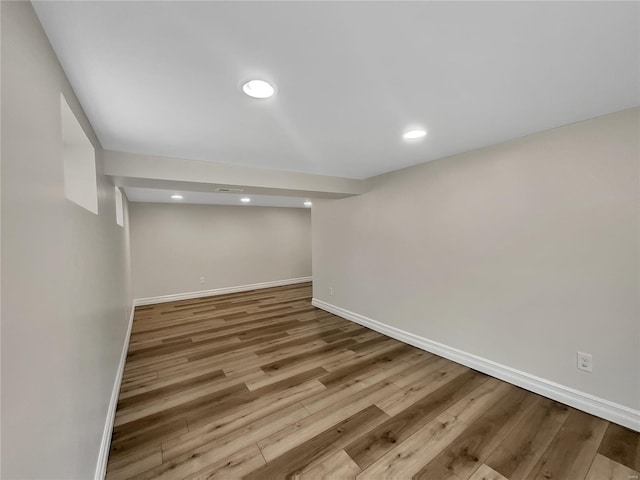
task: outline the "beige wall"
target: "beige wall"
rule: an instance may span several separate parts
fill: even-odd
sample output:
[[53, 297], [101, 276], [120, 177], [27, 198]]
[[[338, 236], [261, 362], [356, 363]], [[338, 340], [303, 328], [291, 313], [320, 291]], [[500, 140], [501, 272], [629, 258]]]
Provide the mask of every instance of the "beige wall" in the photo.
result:
[[[311, 276], [311, 237], [310, 214], [308, 209], [235, 206], [131, 203], [131, 216], [132, 266], [135, 298], [152, 297]], [[205, 277], [205, 284], [199, 284], [200, 277]]]
[[1, 348], [2, 479], [93, 479], [108, 407], [126, 331], [131, 302], [128, 260], [128, 227], [116, 226], [114, 188], [104, 176], [98, 174], [98, 216], [65, 198], [60, 115], [60, 92], [64, 95], [95, 147], [98, 159], [97, 170], [101, 171], [101, 148], [70, 87], [29, 2], [1, 2], [2, 131], [1, 246], [2, 265]]
[[[636, 409], [640, 408], [639, 216], [640, 109], [633, 109], [515, 140], [511, 142], [390, 173], [370, 180], [368, 194], [347, 199], [315, 201], [312, 208], [314, 297], [406, 331], [485, 358]], [[576, 370], [576, 351], [593, 353], [593, 374]]]

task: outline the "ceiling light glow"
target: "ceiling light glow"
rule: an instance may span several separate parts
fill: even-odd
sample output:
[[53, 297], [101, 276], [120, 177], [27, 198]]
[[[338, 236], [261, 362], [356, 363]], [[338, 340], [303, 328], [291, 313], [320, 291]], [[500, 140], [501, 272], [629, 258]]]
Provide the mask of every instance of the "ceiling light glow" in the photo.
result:
[[252, 200], [251, 199], [247, 197], [244, 197], [239, 200], [242, 200], [240, 201], [244, 203], [248, 203]]
[[243, 92], [249, 96], [260, 99], [269, 98], [276, 92], [273, 86], [267, 82], [263, 80], [256, 80], [247, 81], [242, 87]]
[[310, 207], [312, 206], [312, 202], [308, 200], [304, 202], [304, 206], [306, 207]]
[[171, 198], [175, 200], [179, 200], [183, 199], [183, 196], [178, 194], [173, 194], [175, 195], [171, 195]]
[[416, 128], [418, 129], [411, 129], [407, 131], [403, 134], [403, 138], [406, 140], [416, 140], [425, 137], [427, 133], [424, 129]]

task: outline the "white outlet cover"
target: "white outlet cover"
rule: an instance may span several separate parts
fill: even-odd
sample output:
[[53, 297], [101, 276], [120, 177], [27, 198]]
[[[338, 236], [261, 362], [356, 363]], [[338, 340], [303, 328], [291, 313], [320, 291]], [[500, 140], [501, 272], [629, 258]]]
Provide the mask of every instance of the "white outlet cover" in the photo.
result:
[[577, 352], [577, 369], [591, 373], [593, 372], [593, 359], [591, 354], [586, 353], [582, 352]]

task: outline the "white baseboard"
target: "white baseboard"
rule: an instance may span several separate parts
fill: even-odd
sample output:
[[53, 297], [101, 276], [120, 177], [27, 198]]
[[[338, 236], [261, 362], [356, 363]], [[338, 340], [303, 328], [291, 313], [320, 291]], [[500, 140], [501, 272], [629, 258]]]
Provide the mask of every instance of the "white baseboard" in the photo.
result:
[[624, 426], [633, 430], [640, 432], [640, 411], [595, 396], [530, 374], [413, 334], [314, 298], [311, 303], [316, 307], [379, 332], [388, 336], [426, 351], [430, 352], [525, 389], [594, 415]]
[[94, 476], [94, 480], [103, 480], [105, 477], [115, 416], [118, 400], [128, 349], [132, 328], [135, 309], [135, 305], [131, 307], [131, 313], [119, 364], [113, 387], [101, 443], [98, 460]]
[[219, 288], [215, 289], [184, 293], [134, 299], [134, 306], [139, 306], [199, 298], [247, 291], [295, 284], [310, 282], [312, 281], [312, 276], [272, 281], [245, 285]]

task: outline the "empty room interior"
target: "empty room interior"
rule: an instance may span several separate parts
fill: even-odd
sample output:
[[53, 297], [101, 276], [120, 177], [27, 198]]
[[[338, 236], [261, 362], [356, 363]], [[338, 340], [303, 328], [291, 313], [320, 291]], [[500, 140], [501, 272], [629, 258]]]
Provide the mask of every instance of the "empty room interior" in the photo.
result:
[[640, 1], [503, 2], [353, 1], [11, 1], [1, 1], [1, 208], [0, 477], [4, 480], [200, 480], [209, 479], [638, 480], [640, 476]]

